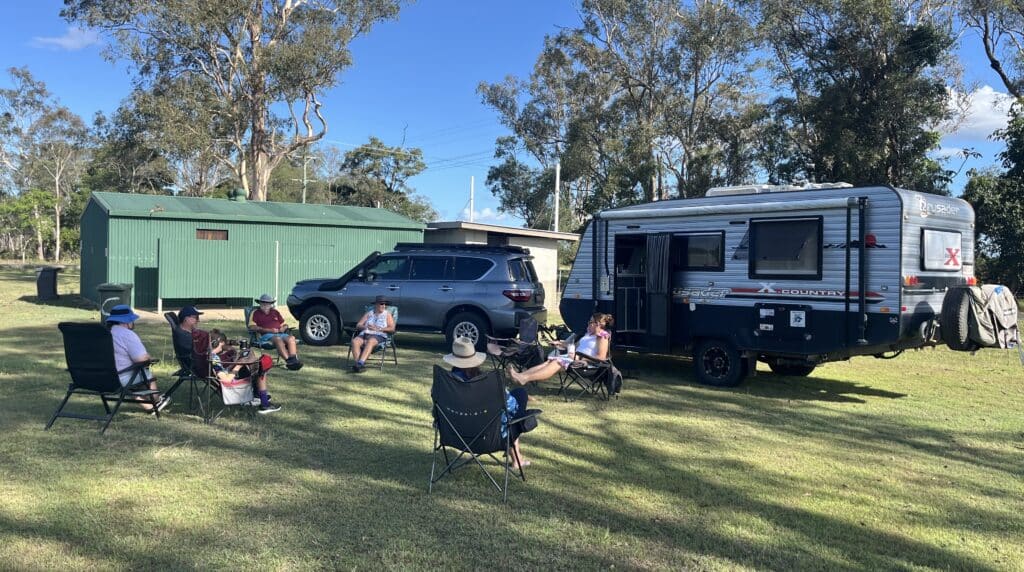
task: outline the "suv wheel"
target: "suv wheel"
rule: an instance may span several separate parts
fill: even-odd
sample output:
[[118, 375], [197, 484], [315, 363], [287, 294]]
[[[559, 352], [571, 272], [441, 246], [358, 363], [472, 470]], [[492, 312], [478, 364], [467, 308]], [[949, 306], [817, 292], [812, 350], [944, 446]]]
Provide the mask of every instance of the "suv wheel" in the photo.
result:
[[478, 351], [486, 346], [486, 336], [489, 332], [485, 322], [478, 314], [471, 312], [460, 312], [454, 316], [449, 321], [445, 332], [448, 345], [450, 346], [455, 339], [459, 337], [466, 337], [472, 340]]
[[315, 346], [335, 345], [338, 341], [340, 326], [339, 321], [335, 313], [327, 305], [317, 305], [306, 310], [302, 315], [300, 321], [300, 334], [304, 343]]

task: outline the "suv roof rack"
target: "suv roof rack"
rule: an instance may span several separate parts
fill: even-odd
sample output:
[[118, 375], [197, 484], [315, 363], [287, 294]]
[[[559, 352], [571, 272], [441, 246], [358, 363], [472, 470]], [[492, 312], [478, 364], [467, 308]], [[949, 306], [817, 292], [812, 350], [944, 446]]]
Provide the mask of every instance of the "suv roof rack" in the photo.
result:
[[529, 249], [525, 247], [508, 245], [503, 246], [479, 244], [451, 243], [416, 243], [402, 242], [396, 244], [394, 250], [401, 252], [421, 251], [454, 250], [481, 252], [510, 253], [530, 255]]

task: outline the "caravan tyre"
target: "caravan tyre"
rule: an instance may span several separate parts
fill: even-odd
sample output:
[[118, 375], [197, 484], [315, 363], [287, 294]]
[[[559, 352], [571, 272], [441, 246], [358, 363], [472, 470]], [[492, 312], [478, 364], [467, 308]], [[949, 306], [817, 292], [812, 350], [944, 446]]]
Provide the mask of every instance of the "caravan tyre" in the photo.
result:
[[951, 349], [957, 351], [975, 351], [979, 346], [969, 338], [969, 320], [970, 302], [969, 287], [957, 287], [949, 289], [944, 297], [940, 317], [940, 330], [943, 341]]
[[815, 370], [816, 366], [812, 365], [780, 364], [773, 360], [768, 362], [768, 364], [773, 373], [785, 376], [799, 376], [801, 377], [810, 375]]
[[734, 345], [727, 341], [714, 339], [702, 340], [696, 347], [693, 358], [696, 377], [700, 383], [718, 387], [733, 387], [739, 384], [745, 376], [743, 360]]

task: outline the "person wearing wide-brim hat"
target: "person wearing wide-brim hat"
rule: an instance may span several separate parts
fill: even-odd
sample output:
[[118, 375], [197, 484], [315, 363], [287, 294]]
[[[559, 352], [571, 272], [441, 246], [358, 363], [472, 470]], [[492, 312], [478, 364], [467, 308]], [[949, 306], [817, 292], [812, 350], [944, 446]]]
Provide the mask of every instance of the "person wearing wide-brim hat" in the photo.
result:
[[[460, 337], [453, 340], [451, 353], [444, 355], [442, 360], [453, 366], [451, 371], [452, 375], [464, 382], [468, 382], [481, 374], [480, 367], [488, 357], [485, 353], [477, 352], [472, 340], [466, 337]], [[528, 395], [525, 388], [520, 387], [511, 391], [505, 390], [506, 408], [510, 417], [515, 418], [518, 413], [526, 411], [528, 399]], [[515, 452], [514, 459], [518, 459], [522, 467], [530, 465], [530, 461], [524, 458], [520, 450], [519, 441], [520, 424], [515, 424], [513, 428], [513, 433], [510, 437]], [[507, 416], [503, 414], [502, 419], [502, 437], [506, 435], [509, 429]]]
[[[122, 304], [113, 307], [104, 320], [110, 330], [114, 348], [115, 365], [122, 385], [147, 385], [150, 390], [157, 390], [156, 380], [148, 367], [142, 370], [142, 379], [132, 370], [132, 366], [137, 363], [149, 362], [151, 358], [138, 335], [134, 331], [134, 323], [141, 317], [132, 311], [130, 306]], [[144, 403], [143, 408], [147, 410], [162, 410], [172, 401], [169, 396], [160, 395], [154, 403]]]
[[264, 293], [256, 300], [259, 307], [252, 315], [252, 324], [248, 327], [260, 335], [258, 342], [262, 345], [270, 342], [277, 350], [281, 358], [285, 361], [287, 369], [292, 370], [302, 369], [303, 363], [298, 359], [297, 350], [297, 341], [289, 332], [289, 327], [282, 316], [274, 307], [277, 300], [268, 293]]
[[387, 308], [392, 303], [385, 295], [378, 295], [375, 299], [372, 309], [364, 314], [356, 325], [357, 334], [353, 335], [351, 343], [352, 349], [352, 354], [355, 358], [355, 362], [352, 368], [353, 372], [359, 373], [365, 370], [365, 362], [369, 357], [376, 346], [387, 341], [389, 335], [395, 332], [396, 325], [394, 318]]

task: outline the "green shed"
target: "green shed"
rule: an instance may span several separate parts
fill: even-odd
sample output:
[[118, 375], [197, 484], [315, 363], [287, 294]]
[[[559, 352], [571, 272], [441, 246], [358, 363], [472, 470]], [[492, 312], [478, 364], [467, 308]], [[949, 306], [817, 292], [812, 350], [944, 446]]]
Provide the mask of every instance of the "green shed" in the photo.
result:
[[81, 218], [81, 295], [102, 305], [97, 288], [102, 283], [133, 283], [133, 306], [162, 310], [163, 300], [248, 300], [266, 291], [281, 300], [298, 280], [341, 275], [374, 251], [389, 251], [399, 242], [422, 242], [424, 225], [387, 210], [363, 207], [338, 206], [99, 192], [93, 192]]

